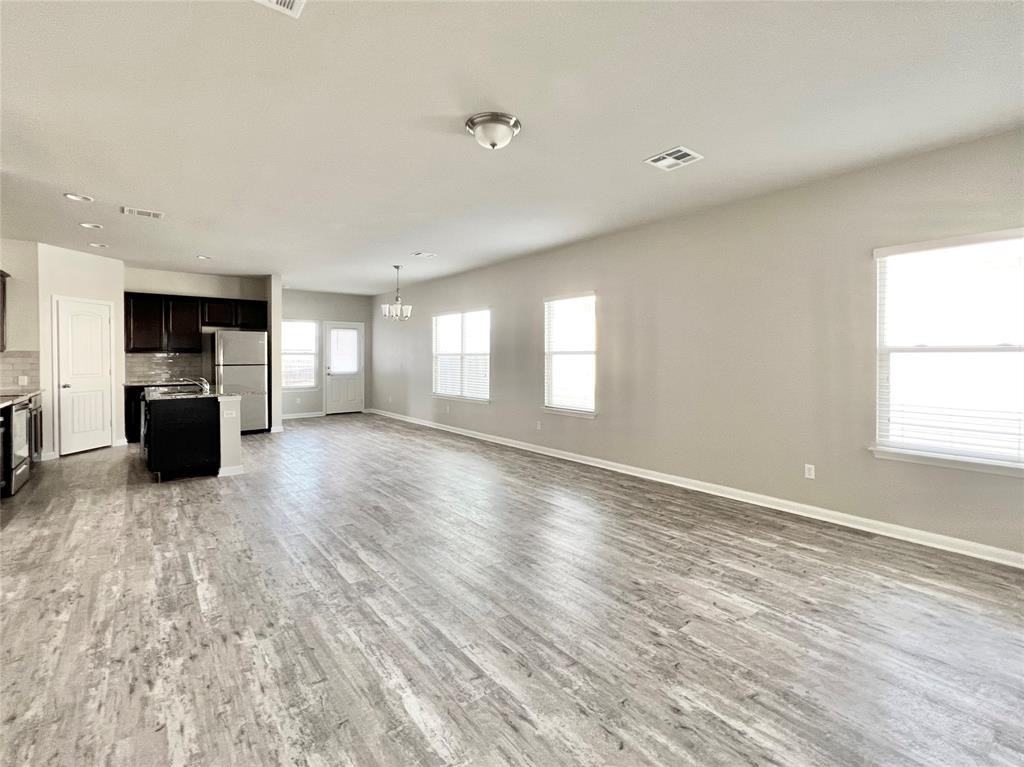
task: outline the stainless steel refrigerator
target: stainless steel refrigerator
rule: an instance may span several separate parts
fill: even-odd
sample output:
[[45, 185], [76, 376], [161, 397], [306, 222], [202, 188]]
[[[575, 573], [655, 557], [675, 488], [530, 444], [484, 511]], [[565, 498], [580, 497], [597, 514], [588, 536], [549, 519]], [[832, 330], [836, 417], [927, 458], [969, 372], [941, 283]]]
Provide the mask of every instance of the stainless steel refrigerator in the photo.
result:
[[219, 330], [214, 333], [213, 352], [213, 375], [217, 393], [241, 395], [240, 415], [242, 431], [267, 429], [269, 425], [268, 396], [267, 335], [265, 331]]

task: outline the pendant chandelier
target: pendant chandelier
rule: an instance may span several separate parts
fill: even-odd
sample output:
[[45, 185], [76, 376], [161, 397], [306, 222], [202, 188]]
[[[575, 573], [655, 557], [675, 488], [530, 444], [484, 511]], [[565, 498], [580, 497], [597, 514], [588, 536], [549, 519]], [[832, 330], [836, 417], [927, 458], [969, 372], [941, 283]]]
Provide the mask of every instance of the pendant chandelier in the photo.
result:
[[401, 265], [393, 265], [396, 272], [396, 292], [394, 302], [382, 304], [381, 309], [384, 317], [388, 319], [403, 321], [410, 319], [413, 306], [404, 304], [400, 294], [399, 278]]

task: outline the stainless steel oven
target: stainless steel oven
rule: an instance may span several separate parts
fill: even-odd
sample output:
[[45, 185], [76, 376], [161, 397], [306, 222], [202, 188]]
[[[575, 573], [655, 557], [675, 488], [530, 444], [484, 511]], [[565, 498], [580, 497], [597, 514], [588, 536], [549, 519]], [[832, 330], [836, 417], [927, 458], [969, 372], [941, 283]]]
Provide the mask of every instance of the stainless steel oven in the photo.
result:
[[9, 409], [11, 422], [5, 425], [4, 475], [5, 485], [2, 492], [6, 495], [14, 495], [29, 478], [30, 466], [30, 434], [32, 426], [30, 401], [25, 401], [16, 404]]

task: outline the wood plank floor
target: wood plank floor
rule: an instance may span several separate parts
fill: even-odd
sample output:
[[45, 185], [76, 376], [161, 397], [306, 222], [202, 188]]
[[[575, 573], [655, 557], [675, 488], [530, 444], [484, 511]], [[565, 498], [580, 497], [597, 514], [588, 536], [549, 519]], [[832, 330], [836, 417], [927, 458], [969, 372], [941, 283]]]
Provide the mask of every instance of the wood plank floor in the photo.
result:
[[286, 433], [245, 438], [247, 476], [151, 484], [133, 449], [108, 449], [53, 462], [4, 511], [9, 522], [3, 530], [2, 759], [3, 765], [359, 765], [938, 765], [1021, 765], [1024, 761], [1024, 579], [1019, 571], [730, 501], [367, 415], [289, 422]]

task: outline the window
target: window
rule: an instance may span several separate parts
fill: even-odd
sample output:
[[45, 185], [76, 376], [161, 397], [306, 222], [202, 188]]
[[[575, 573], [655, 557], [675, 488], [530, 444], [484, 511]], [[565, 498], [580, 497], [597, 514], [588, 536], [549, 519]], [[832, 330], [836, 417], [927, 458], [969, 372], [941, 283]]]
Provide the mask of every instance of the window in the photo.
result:
[[442, 315], [433, 317], [433, 392], [436, 395], [487, 401], [489, 396], [490, 310], [483, 310], [467, 313]]
[[596, 300], [594, 295], [577, 297], [545, 302], [545, 407], [592, 414], [595, 409], [596, 355]]
[[358, 373], [360, 368], [359, 341], [359, 332], [353, 328], [346, 328], [330, 327], [328, 341], [329, 346], [327, 367], [330, 375], [341, 375]]
[[313, 321], [297, 321], [285, 320], [282, 324], [282, 387], [287, 388], [315, 388], [317, 384], [317, 323]]
[[877, 454], [905, 453], [1014, 468], [1024, 468], [1024, 232], [1004, 232], [947, 242], [877, 251], [879, 337], [878, 341]]

